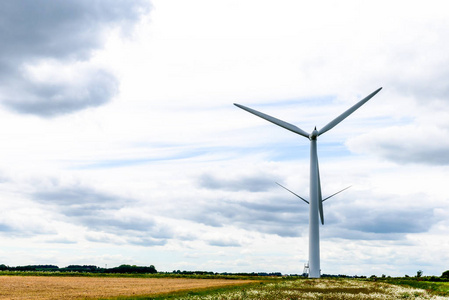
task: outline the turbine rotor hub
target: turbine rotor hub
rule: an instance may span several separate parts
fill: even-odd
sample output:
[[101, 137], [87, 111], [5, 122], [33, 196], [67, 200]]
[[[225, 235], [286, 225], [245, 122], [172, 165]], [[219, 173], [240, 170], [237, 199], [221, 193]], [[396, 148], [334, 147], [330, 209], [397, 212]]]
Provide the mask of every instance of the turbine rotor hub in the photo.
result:
[[316, 126], [310, 135], [309, 134], [309, 139], [312, 140], [316, 140], [318, 135], [318, 131], [316, 130]]

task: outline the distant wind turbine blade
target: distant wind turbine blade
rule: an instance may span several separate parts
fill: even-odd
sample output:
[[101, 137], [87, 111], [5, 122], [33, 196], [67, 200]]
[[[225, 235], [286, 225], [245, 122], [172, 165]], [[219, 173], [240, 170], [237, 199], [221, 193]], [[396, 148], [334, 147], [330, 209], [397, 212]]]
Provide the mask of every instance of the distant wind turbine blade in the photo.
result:
[[245, 106], [235, 103], [234, 104], [234, 105], [253, 114], [270, 122], [286, 129], [303, 136], [307, 138], [309, 138], [309, 134], [303, 130], [298, 127], [294, 125], [278, 119]]
[[350, 188], [352, 186], [349, 186], [335, 193], [330, 196], [329, 196], [322, 200], [323, 202], [332, 197]]
[[288, 191], [296, 196], [308, 204], [309, 204], [309, 201], [306, 200], [292, 191], [287, 188], [276, 182], [276, 184], [277, 184]]
[[326, 132], [334, 127], [346, 118], [365, 103], [378, 93], [382, 88], [383, 87], [381, 87], [354, 105], [339, 116], [326, 125], [320, 130], [319, 129], [318, 135], [320, 135]]
[[324, 226], [324, 215], [323, 206], [322, 201], [323, 203], [322, 196], [321, 188], [320, 175], [319, 170], [318, 157], [316, 157], [316, 165], [318, 178], [318, 199], [319, 211], [321, 222]]

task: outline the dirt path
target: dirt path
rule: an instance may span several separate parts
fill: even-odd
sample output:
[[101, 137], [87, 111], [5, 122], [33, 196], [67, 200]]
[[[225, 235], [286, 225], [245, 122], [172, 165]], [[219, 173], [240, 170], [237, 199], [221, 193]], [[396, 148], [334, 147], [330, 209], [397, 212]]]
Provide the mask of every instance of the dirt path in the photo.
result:
[[145, 295], [164, 293], [176, 291], [212, 287], [249, 283], [251, 281], [243, 280], [205, 279], [163, 278], [112, 278], [90, 277], [52, 277], [30, 276], [0, 276], [0, 299], [92, 299], [104, 297], [122, 296]]

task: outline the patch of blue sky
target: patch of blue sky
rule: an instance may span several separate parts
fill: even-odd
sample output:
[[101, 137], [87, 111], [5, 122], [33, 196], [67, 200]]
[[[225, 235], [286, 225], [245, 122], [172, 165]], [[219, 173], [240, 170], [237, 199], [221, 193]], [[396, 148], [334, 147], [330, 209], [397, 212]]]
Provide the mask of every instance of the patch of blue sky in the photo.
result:
[[73, 169], [96, 169], [117, 168], [133, 166], [151, 163], [156, 162], [161, 162], [175, 160], [179, 160], [191, 158], [200, 156], [206, 154], [211, 151], [207, 149], [191, 149], [187, 151], [181, 151], [177, 153], [171, 155], [150, 157], [130, 158], [122, 159], [115, 159], [101, 160], [89, 163], [82, 164], [72, 168]]
[[[165, 144], [151, 147], [159, 150], [158, 154], [138, 157], [134, 158], [123, 158], [98, 160], [94, 161], [80, 162], [71, 169], [96, 169], [121, 168], [153, 163], [191, 159], [198, 159], [204, 161], [228, 160], [238, 156], [247, 155], [263, 155], [267, 160], [274, 161], [290, 161], [305, 160], [309, 159], [310, 151], [310, 144], [308, 140], [304, 139], [300, 142], [297, 140], [293, 139], [291, 140], [273, 143], [272, 141], [263, 142], [253, 146], [184, 146]], [[326, 142], [322, 141], [318, 146], [318, 154], [321, 159], [353, 155], [345, 146], [343, 142]], [[148, 144], [141, 144], [142, 147], [148, 147]]]
[[255, 150], [260, 152], [263, 151], [268, 154], [268, 159], [275, 161], [285, 161], [300, 160], [308, 158], [310, 149], [308, 143], [301, 146], [296, 143], [287, 143], [283, 144], [268, 144], [258, 148]]
[[116, 168], [132, 166], [149, 163], [151, 162], [163, 160], [162, 158], [139, 158], [135, 159], [119, 159], [103, 160], [91, 163], [88, 163], [80, 165], [76, 167], [71, 168], [73, 169], [97, 169]]
[[[268, 159], [275, 161], [281, 161], [304, 160], [309, 159], [310, 153], [310, 142], [304, 139], [304, 143], [287, 142], [283, 143], [268, 143], [239, 150], [244, 151], [248, 154], [253, 153], [255, 154], [260, 153], [265, 153]], [[353, 155], [345, 145], [343, 142], [322, 142], [318, 144], [318, 153], [319, 157], [324, 159], [336, 157], [344, 157]]]
[[212, 161], [232, 159], [233, 156], [238, 157], [244, 155], [248, 155], [266, 153], [268, 149], [273, 147], [265, 145], [260, 146], [248, 147], [237, 147], [233, 146], [225, 147], [221, 146], [207, 147], [191, 147], [179, 148], [174, 146], [172, 147], [163, 147], [161, 150], [165, 149], [173, 154], [167, 155], [159, 155], [135, 158], [123, 158], [100, 160], [89, 162], [83, 162], [76, 164], [78, 165], [71, 168], [74, 169], [96, 169], [121, 168], [152, 163], [192, 159], [199, 159], [202, 161]]
[[332, 104], [336, 99], [336, 95], [326, 95], [322, 96], [310, 97], [299, 98], [287, 99], [283, 99], [276, 101], [265, 102], [258, 104], [258, 107], [288, 107], [295, 106], [320, 107], [326, 105]]
[[318, 152], [319, 158], [324, 159], [338, 157], [342, 157], [349, 156], [353, 155], [353, 153], [349, 151], [349, 149], [343, 144], [345, 143], [322, 143], [318, 145]]

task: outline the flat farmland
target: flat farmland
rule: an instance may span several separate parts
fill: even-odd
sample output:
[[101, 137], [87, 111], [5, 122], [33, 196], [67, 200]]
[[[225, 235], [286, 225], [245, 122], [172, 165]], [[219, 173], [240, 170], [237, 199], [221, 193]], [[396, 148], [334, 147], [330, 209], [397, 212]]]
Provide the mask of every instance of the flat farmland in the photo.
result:
[[245, 280], [211, 279], [169, 278], [123, 278], [89, 277], [17, 276], [0, 276], [0, 299], [92, 299], [112, 297], [127, 296], [154, 295], [179, 291], [228, 286], [250, 283], [255, 281]]

